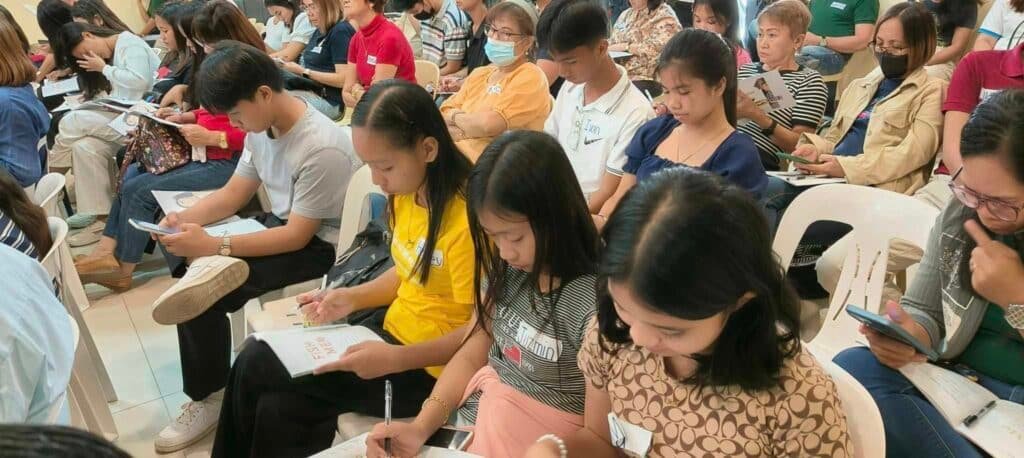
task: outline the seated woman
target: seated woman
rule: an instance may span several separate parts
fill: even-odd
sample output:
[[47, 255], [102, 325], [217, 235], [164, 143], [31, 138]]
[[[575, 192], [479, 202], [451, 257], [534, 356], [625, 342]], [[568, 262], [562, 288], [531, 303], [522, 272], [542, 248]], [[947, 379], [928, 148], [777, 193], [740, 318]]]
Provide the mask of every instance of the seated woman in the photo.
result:
[[[183, 107], [195, 109], [182, 112], [176, 109], [162, 108], [155, 115], [169, 121], [184, 125], [178, 130], [193, 148], [193, 161], [159, 175], [150, 174], [139, 164], [129, 166], [119, 190], [115, 196], [99, 242], [88, 256], [76, 259], [75, 266], [83, 284], [95, 283], [118, 292], [131, 288], [133, 271], [140, 262], [151, 236], [130, 226], [129, 219], [156, 223], [160, 207], [151, 191], [196, 191], [220, 189], [234, 173], [247, 133], [231, 125], [228, 114], [213, 115], [198, 105], [194, 98], [194, 71], [186, 74]], [[192, 45], [190, 69], [198, 69], [205, 57], [203, 49]], [[188, 42], [193, 40], [190, 34], [181, 34], [181, 41]]]
[[586, 326], [595, 313], [596, 269], [599, 259], [599, 239], [571, 165], [557, 140], [541, 132], [513, 131], [500, 136], [483, 152], [467, 182], [470, 224], [478, 256], [476, 263], [483, 295], [477, 297], [474, 326], [468, 329], [465, 342], [447, 365], [425, 405], [412, 423], [378, 424], [367, 439], [369, 457], [383, 454], [382, 440], [390, 437], [395, 456], [414, 456], [428, 437], [447, 422], [450, 409], [468, 401], [461, 412], [475, 423], [473, 440], [467, 451], [476, 455], [518, 457], [544, 433], [558, 432], [565, 436], [583, 426], [584, 380], [575, 362]]
[[[798, 302], [772, 251], [770, 233], [760, 207], [747, 191], [707, 172], [678, 168], [658, 173], [624, 198], [604, 229], [605, 252], [598, 273], [605, 282], [599, 285], [597, 318], [589, 324], [577, 362], [587, 382], [584, 428], [571, 435], [546, 435], [528, 452], [527, 457], [614, 456], [625, 451], [634, 456], [852, 456], [853, 451], [845, 417], [834, 382], [799, 342]], [[622, 448], [612, 431], [623, 431], [632, 439]]]
[[[796, 164], [797, 169], [810, 173], [845, 178], [849, 184], [867, 185], [909, 195], [926, 184], [941, 138], [943, 122], [941, 104], [945, 83], [927, 74], [923, 67], [934, 53], [936, 36], [933, 16], [924, 6], [913, 2], [905, 2], [893, 6], [881, 16], [875, 29], [873, 49], [881, 69], [851, 83], [844, 92], [830, 127], [822, 136], [808, 133], [802, 135], [793, 154], [808, 160], [810, 164]], [[766, 192], [766, 205], [774, 224], [801, 189], [773, 177]]]
[[286, 62], [293, 62], [300, 56], [316, 29], [311, 23], [306, 12], [301, 9], [298, 3], [293, 0], [265, 0], [264, 4], [271, 16], [266, 24], [264, 41], [271, 56], [278, 58]]
[[[963, 129], [960, 150], [964, 162], [950, 184], [955, 198], [936, 220], [917, 274], [899, 304], [890, 301], [886, 306], [887, 317], [923, 344], [941, 353], [942, 363], [977, 383], [1001, 399], [1024, 405], [1024, 291], [1024, 265], [1021, 261], [1024, 245], [1018, 234], [1024, 229], [1024, 216], [1021, 212], [1024, 191], [1024, 91], [1017, 89], [996, 94], [978, 106]], [[861, 382], [875, 400], [884, 421], [887, 456], [942, 456], [975, 457], [983, 456], [912, 384], [898, 369], [912, 363], [925, 363], [925, 357], [910, 347], [866, 328], [860, 328], [870, 346], [846, 350], [835, 357], [835, 362]]]
[[736, 59], [736, 66], [740, 67], [751, 62], [750, 54], [744, 49], [739, 39], [739, 18], [738, 5], [735, 0], [695, 0], [693, 7], [693, 27], [716, 33], [722, 36], [733, 49]]
[[[471, 166], [452, 141], [431, 96], [423, 88], [408, 82], [394, 79], [375, 84], [355, 108], [352, 119], [352, 138], [358, 157], [369, 166], [375, 180], [388, 195], [393, 238], [390, 254], [396, 266], [364, 285], [298, 296], [306, 319], [316, 323], [328, 323], [365, 310], [369, 315], [358, 323], [369, 328], [385, 341], [356, 345], [338, 360], [316, 369], [313, 375], [293, 379], [268, 345], [259, 341], [246, 346], [236, 359], [227, 381], [212, 457], [252, 454], [263, 456], [307, 456], [329, 447], [334, 438], [337, 416], [348, 411], [383, 417], [385, 375], [402, 399], [393, 405], [395, 417], [413, 416], [428, 397], [442, 369], [460, 346], [474, 303], [474, 249], [468, 221], [464, 188]], [[422, 251], [434, 256], [418, 256]]]
[[71, 14], [74, 21], [93, 25], [120, 32], [131, 32], [130, 28], [105, 4], [103, 0], [78, 0], [71, 6]]
[[620, 15], [614, 24], [610, 41], [609, 51], [618, 52], [627, 52], [632, 54], [623, 64], [631, 78], [635, 80], [653, 80], [661, 51], [671, 38], [681, 31], [682, 27], [672, 8], [663, 0], [629, 0], [630, 7]]
[[[37, 24], [49, 43], [47, 54], [37, 73], [36, 81], [40, 83], [44, 77], [55, 81], [72, 73], [70, 68], [59, 68], [52, 46], [57, 41], [61, 27], [65, 24], [73, 21], [71, 14], [70, 6], [62, 0], [42, 0], [36, 7]], [[48, 103], [48, 109], [56, 108], [63, 102], [62, 98], [50, 107]]]
[[0, 244], [7, 245], [30, 257], [40, 260], [45, 257], [51, 248], [53, 242], [48, 227], [47, 216], [42, 208], [34, 204], [24, 190], [12, 175], [0, 167]]
[[358, 29], [348, 48], [348, 61], [352, 63], [345, 68], [343, 99], [346, 106], [354, 107], [365, 92], [372, 84], [388, 79], [397, 78], [416, 83], [416, 71], [412, 48], [399, 28], [384, 17], [383, 13], [385, 0], [348, 0], [343, 3], [344, 17], [353, 23]]
[[[448, 93], [457, 92], [461, 87], [465, 77], [476, 69], [490, 63], [484, 49], [487, 39], [485, 23], [487, 15], [488, 7], [486, 0], [462, 0], [457, 3], [460, 9], [469, 16], [471, 25], [463, 68], [458, 72], [441, 78], [439, 85], [439, 90]], [[543, 13], [541, 13], [538, 20], [537, 32], [538, 46], [535, 63], [544, 70], [549, 82], [553, 83], [558, 76], [556, 69], [554, 74], [548, 75], [542, 63], [542, 57], [555, 66], [548, 56], [543, 56], [540, 47], [541, 24], [543, 20]], [[557, 96], [557, 92], [553, 92], [551, 96]]]
[[775, 153], [793, 151], [801, 134], [815, 132], [823, 117], [827, 102], [827, 89], [819, 72], [796, 63], [795, 54], [800, 48], [811, 18], [808, 8], [799, 0], [781, 0], [765, 7], [757, 18], [758, 33], [756, 39], [759, 51], [760, 62], [743, 65], [738, 69], [738, 81], [769, 71], [779, 71], [788, 90], [796, 102], [796, 107], [766, 112], [755, 104], [750, 96], [742, 92], [738, 93], [737, 116], [740, 120], [737, 129], [754, 139], [764, 167], [768, 170], [780, 170], [780, 162]]
[[154, 100], [162, 101], [168, 91], [179, 85], [185, 84], [192, 70], [192, 54], [185, 38], [185, 34], [178, 32], [178, 24], [184, 24], [183, 30], [191, 30], [191, 23], [200, 6], [197, 2], [172, 1], [167, 3], [154, 14], [153, 19], [160, 37], [159, 41], [164, 44], [166, 52], [158, 72], [159, 79], [154, 85], [153, 92]]
[[41, 156], [38, 146], [40, 139], [46, 135], [50, 120], [47, 111], [32, 89], [31, 84], [35, 76], [35, 69], [27, 54], [28, 42], [23, 32], [5, 7], [0, 6], [0, 127], [0, 168], [10, 173], [21, 187], [28, 187], [33, 185], [44, 175], [46, 158]]
[[[294, 75], [293, 79], [286, 80], [286, 85], [294, 95], [301, 98], [332, 120], [340, 118], [344, 112], [341, 91], [344, 86], [348, 67], [349, 45], [355, 33], [354, 27], [343, 15], [340, 2], [333, 0], [302, 0], [311, 24], [316, 28], [301, 56], [300, 63], [290, 62], [281, 63], [282, 68]], [[300, 81], [300, 85], [295, 84], [296, 79]]]
[[488, 39], [485, 49], [491, 64], [477, 69], [466, 78], [460, 90], [441, 105], [441, 111], [450, 132], [462, 152], [474, 162], [493, 138], [507, 130], [518, 129], [541, 130], [552, 106], [547, 80], [542, 70], [529, 60], [530, 52], [534, 47], [534, 37], [538, 16], [534, 7], [523, 0], [508, 0], [497, 4], [489, 10], [486, 23]]
[[659, 79], [665, 88], [666, 104], [669, 114], [659, 116], [640, 127], [625, 151], [627, 159], [618, 188], [594, 219], [600, 228], [629, 189], [663, 169], [680, 166], [703, 169], [725, 177], [758, 197], [768, 180], [752, 139], [735, 129], [737, 86], [735, 61], [733, 51], [717, 34], [698, 29], [686, 29], [668, 42], [659, 60], [657, 68]]
[[937, 49], [925, 68], [930, 75], [943, 80], [949, 81], [957, 64], [966, 52], [970, 40], [978, 20], [978, 0], [927, 0], [921, 2], [935, 17], [935, 22], [937, 29]]
[[[153, 50], [140, 38], [130, 32], [118, 32], [86, 24], [72, 22], [63, 26], [54, 47], [59, 66], [73, 68], [77, 74], [86, 100], [95, 99], [105, 93], [112, 98], [137, 102], [153, 87], [160, 62]], [[112, 201], [113, 177], [111, 166], [116, 153], [125, 141], [125, 137], [107, 125], [121, 113], [96, 109], [80, 109], [69, 112], [60, 120], [58, 133], [50, 153], [49, 166], [65, 169], [73, 167], [76, 177], [83, 178], [76, 181], [75, 192], [78, 213], [104, 220]], [[80, 242], [71, 241], [75, 246], [93, 243], [103, 224], [95, 220], [81, 232]]]

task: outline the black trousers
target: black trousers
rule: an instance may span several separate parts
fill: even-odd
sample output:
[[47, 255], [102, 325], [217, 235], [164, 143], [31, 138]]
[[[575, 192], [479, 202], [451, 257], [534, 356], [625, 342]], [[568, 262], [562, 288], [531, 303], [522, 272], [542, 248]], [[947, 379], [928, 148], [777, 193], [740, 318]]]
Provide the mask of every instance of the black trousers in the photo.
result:
[[[240, 258], [249, 265], [250, 273], [244, 284], [222, 298], [201, 315], [187, 322], [177, 325], [180, 357], [182, 362], [183, 392], [192, 399], [198, 401], [225, 387], [230, 367], [231, 348], [231, 331], [229, 319], [226, 315], [240, 309], [246, 302], [267, 292], [324, 275], [333, 264], [335, 253], [333, 245], [314, 237], [308, 245], [298, 251], [263, 257]], [[183, 263], [179, 266], [171, 265], [171, 271], [177, 276], [184, 273]]]
[[[309, 375], [293, 379], [268, 345], [263, 342], [251, 341], [238, 356], [231, 370], [219, 420], [212, 457], [272, 457], [276, 458], [307, 457], [329, 447], [334, 437], [338, 415], [351, 412], [380, 417], [384, 416], [384, 382], [389, 379], [393, 386], [393, 416], [397, 418], [415, 416], [433, 388], [435, 379], [422, 368], [368, 380], [362, 379], [350, 372], [335, 372], [319, 375]], [[368, 327], [390, 344], [400, 344], [382, 328], [386, 308], [381, 308], [358, 324]]]

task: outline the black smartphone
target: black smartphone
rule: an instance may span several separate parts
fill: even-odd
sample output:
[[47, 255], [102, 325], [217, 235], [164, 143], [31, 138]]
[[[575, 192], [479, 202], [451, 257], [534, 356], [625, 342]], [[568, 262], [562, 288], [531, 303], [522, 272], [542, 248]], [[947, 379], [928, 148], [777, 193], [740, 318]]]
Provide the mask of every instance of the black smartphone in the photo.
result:
[[858, 321], [866, 325], [872, 329], [889, 337], [912, 347], [932, 361], [938, 360], [940, 356], [935, 350], [923, 344], [910, 334], [887, 318], [852, 305], [847, 305], [846, 310], [848, 314]]
[[776, 152], [775, 155], [780, 159], [802, 164], [812, 164], [812, 162], [802, 157], [797, 156], [790, 154], [780, 152]]
[[472, 436], [472, 432], [449, 427], [442, 427], [429, 438], [428, 438], [424, 445], [453, 450], [464, 450], [468, 444]]

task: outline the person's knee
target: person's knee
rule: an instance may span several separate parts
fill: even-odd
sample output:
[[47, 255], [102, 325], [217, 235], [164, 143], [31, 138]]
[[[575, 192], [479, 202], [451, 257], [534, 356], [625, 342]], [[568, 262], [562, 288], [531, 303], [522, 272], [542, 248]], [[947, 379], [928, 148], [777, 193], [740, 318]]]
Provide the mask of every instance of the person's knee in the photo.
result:
[[280, 365], [279, 361], [275, 353], [266, 343], [260, 341], [250, 340], [236, 357], [233, 370], [237, 371], [237, 375], [245, 380], [256, 380], [263, 379], [273, 372], [272, 368], [276, 365]]
[[841, 273], [845, 252], [842, 250], [838, 249], [838, 243], [825, 251], [816, 263], [815, 269], [818, 281], [822, 288], [830, 293], [834, 293], [837, 287]]

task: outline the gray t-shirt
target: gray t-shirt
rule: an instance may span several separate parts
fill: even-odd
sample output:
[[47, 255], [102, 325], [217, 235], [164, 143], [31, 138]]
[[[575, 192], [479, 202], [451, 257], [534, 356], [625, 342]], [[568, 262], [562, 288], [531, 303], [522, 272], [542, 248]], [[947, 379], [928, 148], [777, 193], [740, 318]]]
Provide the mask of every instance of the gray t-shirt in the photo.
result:
[[352, 143], [347, 132], [315, 109], [308, 107], [303, 116], [287, 133], [278, 138], [272, 138], [270, 131], [248, 134], [245, 141], [245, 149], [234, 174], [263, 182], [271, 204], [272, 214], [286, 221], [292, 213], [308, 218], [321, 219], [321, 225], [316, 234], [320, 239], [333, 244], [337, 241], [340, 217], [349, 180], [361, 163], [353, 152]]

